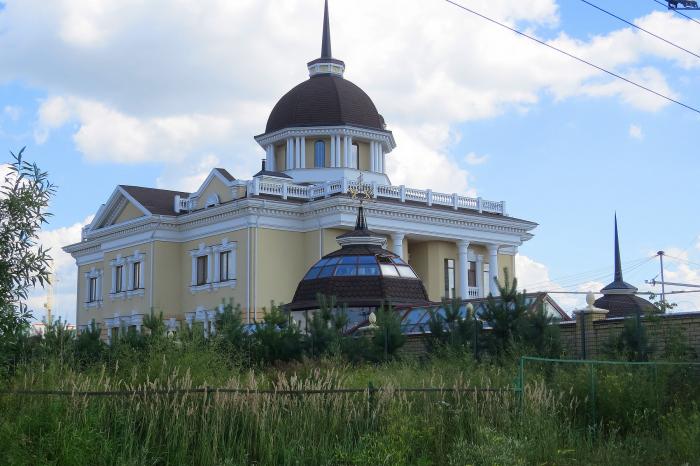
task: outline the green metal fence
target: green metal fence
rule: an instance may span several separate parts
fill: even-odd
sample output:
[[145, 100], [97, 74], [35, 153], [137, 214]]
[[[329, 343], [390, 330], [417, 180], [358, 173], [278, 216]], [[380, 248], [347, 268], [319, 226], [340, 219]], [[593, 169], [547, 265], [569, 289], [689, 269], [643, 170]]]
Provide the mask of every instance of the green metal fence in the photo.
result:
[[[594, 432], [600, 424], [608, 420], [599, 411], [601, 406], [609, 408], [612, 403], [620, 403], [618, 413], [633, 415], [635, 409], [651, 412], [655, 416], [661, 416], [670, 406], [686, 401], [700, 402], [700, 362], [628, 362], [620, 361], [555, 359], [524, 356], [520, 358], [515, 387], [521, 410], [525, 408], [527, 400], [528, 384], [540, 382], [551, 388], [558, 388], [563, 391], [568, 390], [587, 406], [588, 425]], [[606, 409], [605, 414], [610, 415], [610, 409]], [[539, 371], [533, 365], [540, 365]]]

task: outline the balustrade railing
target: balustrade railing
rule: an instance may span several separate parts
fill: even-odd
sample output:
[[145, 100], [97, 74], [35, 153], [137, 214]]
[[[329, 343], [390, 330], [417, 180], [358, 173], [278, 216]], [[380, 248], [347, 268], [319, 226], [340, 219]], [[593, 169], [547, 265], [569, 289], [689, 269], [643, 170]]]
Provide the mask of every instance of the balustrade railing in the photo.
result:
[[[451, 207], [456, 210], [463, 209], [506, 215], [505, 208], [505, 202], [491, 201], [454, 194], [450, 194], [399, 186], [381, 185], [374, 183], [364, 183], [362, 188], [370, 191], [375, 198], [395, 199], [404, 202], [409, 202], [425, 204], [429, 206], [436, 205]], [[360, 188], [357, 180], [342, 179], [313, 185], [301, 185], [290, 182], [254, 179], [250, 182], [248, 187], [250, 195], [254, 196], [263, 195], [309, 200], [318, 199], [341, 193], [345, 194], [351, 190]], [[187, 206], [187, 199], [180, 199], [180, 209], [185, 210]]]

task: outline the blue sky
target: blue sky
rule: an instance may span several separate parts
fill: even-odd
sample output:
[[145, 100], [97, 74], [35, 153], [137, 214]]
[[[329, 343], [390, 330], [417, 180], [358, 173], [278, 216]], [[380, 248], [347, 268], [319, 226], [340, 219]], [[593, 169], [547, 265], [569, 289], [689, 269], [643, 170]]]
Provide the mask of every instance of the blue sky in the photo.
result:
[[[438, 1], [361, 0], [354, 5], [331, 0], [334, 54], [348, 63], [346, 76], [370, 94], [396, 135], [398, 147], [389, 166], [392, 182], [450, 192], [461, 191], [507, 202], [510, 215], [538, 222], [535, 238], [521, 247], [519, 262], [523, 281], [537, 289], [578, 291], [609, 282], [612, 265], [612, 218], [618, 212], [624, 261], [641, 259], [662, 248], [681, 260], [668, 259], [671, 279], [700, 284], [700, 218], [697, 207], [699, 170], [697, 132], [700, 115], [650, 97]], [[44, 240], [53, 248], [74, 240], [81, 224], [107, 199], [117, 183], [191, 190], [214, 165], [221, 165], [242, 179], [255, 172], [262, 154], [251, 138], [263, 131], [267, 115], [280, 95], [305, 78], [305, 63], [318, 55], [321, 1], [261, 2], [184, 1], [168, 9], [165, 0], [116, 6], [106, 2], [57, 2], [49, 6], [34, 0], [0, 1], [0, 147], [7, 151], [27, 146], [27, 156], [49, 172], [60, 189], [50, 209], [54, 215]], [[463, 4], [519, 27], [700, 108], [700, 60], [655, 40], [640, 36], [624, 24], [578, 1], [531, 0], [490, 2], [464, 0]], [[651, 0], [632, 2], [598, 0], [598, 4], [700, 54], [700, 26], [667, 12]], [[75, 276], [71, 262], [62, 256], [58, 262], [57, 306], [60, 314], [73, 318]], [[638, 286], [658, 273], [658, 262], [650, 261], [625, 277]], [[686, 309], [696, 308], [700, 301], [691, 294], [675, 299]], [[577, 297], [561, 296], [564, 305], [575, 306]], [[39, 292], [32, 302], [37, 307], [44, 297]]]

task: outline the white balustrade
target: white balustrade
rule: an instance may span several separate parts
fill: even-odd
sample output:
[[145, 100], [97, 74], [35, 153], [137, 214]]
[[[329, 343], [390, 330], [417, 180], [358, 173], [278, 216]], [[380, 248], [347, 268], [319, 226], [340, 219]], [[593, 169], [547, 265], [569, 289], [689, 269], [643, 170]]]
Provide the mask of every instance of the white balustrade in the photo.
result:
[[[434, 205], [447, 206], [457, 209], [465, 209], [505, 215], [505, 202], [492, 201], [458, 195], [398, 186], [371, 184], [366, 184], [362, 187], [370, 188], [375, 198], [382, 198], [421, 203], [430, 206]], [[342, 179], [309, 186], [296, 184], [290, 182], [256, 179], [254, 183], [249, 183], [250, 195], [268, 195], [280, 197], [284, 199], [291, 198], [306, 200], [313, 200], [347, 192], [352, 189], [358, 189], [358, 180]], [[183, 211], [191, 210], [191, 199], [176, 197], [176, 210]], [[87, 235], [87, 230], [82, 234]]]

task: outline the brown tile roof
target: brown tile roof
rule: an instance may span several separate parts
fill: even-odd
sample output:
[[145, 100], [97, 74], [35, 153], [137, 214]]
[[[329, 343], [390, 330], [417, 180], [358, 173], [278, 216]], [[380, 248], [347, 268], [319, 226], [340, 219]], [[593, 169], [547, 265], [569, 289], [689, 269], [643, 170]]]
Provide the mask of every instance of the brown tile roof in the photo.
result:
[[190, 193], [151, 188], [123, 185], [119, 186], [146, 208], [152, 215], [178, 215], [174, 210], [174, 200], [176, 194], [182, 197], [188, 197]]
[[229, 181], [234, 181], [235, 179], [226, 169], [222, 168], [215, 168], [217, 171]]

